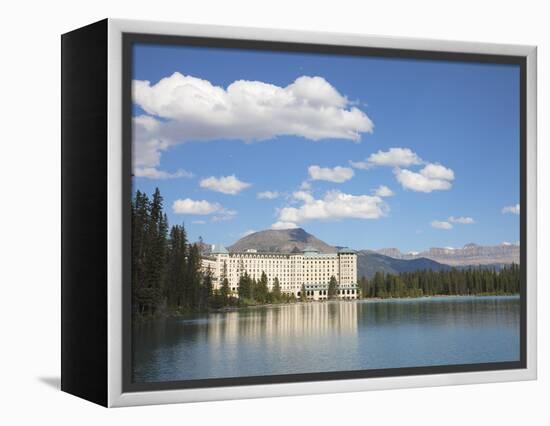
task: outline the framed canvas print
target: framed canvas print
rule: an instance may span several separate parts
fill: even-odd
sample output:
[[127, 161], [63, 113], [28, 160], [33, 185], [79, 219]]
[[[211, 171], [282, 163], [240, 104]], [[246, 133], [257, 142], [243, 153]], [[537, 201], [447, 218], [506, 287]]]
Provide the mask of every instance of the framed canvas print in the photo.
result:
[[107, 19], [62, 35], [62, 390], [106, 406], [132, 405], [536, 379], [536, 51], [535, 47], [116, 20]]

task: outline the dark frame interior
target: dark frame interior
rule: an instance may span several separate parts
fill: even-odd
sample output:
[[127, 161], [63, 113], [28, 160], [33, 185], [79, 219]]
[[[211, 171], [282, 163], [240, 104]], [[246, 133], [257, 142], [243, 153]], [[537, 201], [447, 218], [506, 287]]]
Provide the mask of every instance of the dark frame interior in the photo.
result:
[[[527, 57], [479, 54], [364, 47], [231, 39], [128, 33], [123, 33], [123, 79], [122, 83], [123, 119], [123, 189], [122, 211], [123, 215], [123, 305], [122, 309], [123, 321], [123, 392], [130, 392], [251, 385], [385, 377], [474, 372], [498, 370], [523, 369], [527, 367], [527, 272], [526, 268], [527, 250], [527, 222], [526, 151], [527, 145], [526, 106], [527, 94], [526, 75]], [[518, 65], [520, 69], [520, 159], [520, 269], [521, 273], [520, 294], [520, 360], [511, 362], [486, 363], [348, 371], [241, 377], [138, 383], [132, 382], [133, 349], [132, 345], [131, 290], [131, 200], [132, 188], [131, 169], [132, 147], [132, 103], [131, 92], [133, 53], [133, 46], [136, 42], [142, 44], [195, 46], [237, 49], [292, 52], [395, 58], [407, 58], [421, 60], [453, 61]]]

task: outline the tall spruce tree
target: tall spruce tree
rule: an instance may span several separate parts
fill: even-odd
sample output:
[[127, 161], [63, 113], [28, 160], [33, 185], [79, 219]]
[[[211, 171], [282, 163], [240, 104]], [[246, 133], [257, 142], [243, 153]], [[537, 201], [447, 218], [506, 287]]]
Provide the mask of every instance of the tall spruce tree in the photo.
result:
[[147, 195], [137, 190], [132, 205], [132, 275], [132, 293], [133, 311], [134, 313], [143, 315], [151, 303], [146, 284], [145, 261], [147, 249], [147, 242], [146, 238], [148, 230], [150, 218], [150, 202]]
[[202, 286], [201, 291], [202, 289], [202, 296], [201, 298], [203, 309], [204, 310], [209, 308], [212, 302], [214, 293], [213, 288], [212, 270], [209, 267], [204, 273]]
[[272, 302], [277, 303], [281, 301], [282, 299], [281, 289], [280, 284], [278, 277], [273, 278], [273, 284], [271, 294]]
[[337, 296], [338, 286], [338, 285], [335, 275], [331, 276], [328, 287], [328, 298], [331, 299], [335, 298]]
[[150, 220], [146, 236], [147, 246], [147, 252], [145, 261], [146, 275], [146, 287], [150, 289], [152, 300], [151, 313], [156, 313], [162, 305], [163, 299], [163, 280], [165, 263], [166, 245], [166, 236], [168, 225], [166, 216], [163, 212], [163, 199], [158, 188], [156, 188], [151, 202], [150, 213]]
[[258, 303], [266, 303], [268, 300], [269, 294], [268, 296], [269, 291], [268, 286], [268, 279], [266, 274], [263, 270], [261, 276], [256, 285], [256, 289], [254, 297]]
[[227, 274], [227, 265], [225, 261], [224, 262], [222, 270], [221, 281], [220, 293], [223, 306], [227, 306], [229, 301], [230, 291], [229, 282]]
[[240, 300], [250, 299], [251, 297], [251, 281], [250, 277], [247, 272], [243, 272], [245, 273], [240, 276], [239, 280], [238, 295]]
[[184, 306], [183, 291], [184, 293], [184, 284], [186, 277], [187, 243], [185, 230], [183, 225], [176, 225], [171, 228], [166, 260], [165, 291], [168, 305], [172, 308], [180, 308]]
[[200, 302], [200, 289], [202, 281], [201, 262], [201, 257], [199, 248], [197, 244], [192, 244], [189, 249], [186, 273], [186, 279], [184, 283], [184, 303], [190, 308], [196, 310]]

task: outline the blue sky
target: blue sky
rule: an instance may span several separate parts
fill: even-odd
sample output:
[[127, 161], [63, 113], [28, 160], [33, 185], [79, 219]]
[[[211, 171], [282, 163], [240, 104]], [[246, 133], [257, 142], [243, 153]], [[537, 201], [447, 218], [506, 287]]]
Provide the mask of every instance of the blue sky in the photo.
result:
[[397, 247], [404, 251], [418, 251], [431, 247], [459, 247], [470, 242], [487, 245], [519, 241], [519, 67], [512, 65], [494, 65], [452, 62], [249, 51], [244, 50], [140, 45], [134, 46], [134, 188], [150, 194], [159, 186], [171, 224], [184, 223], [192, 241], [202, 236], [205, 242], [231, 244], [245, 233], [277, 227], [299, 226], [330, 244], [361, 248]]

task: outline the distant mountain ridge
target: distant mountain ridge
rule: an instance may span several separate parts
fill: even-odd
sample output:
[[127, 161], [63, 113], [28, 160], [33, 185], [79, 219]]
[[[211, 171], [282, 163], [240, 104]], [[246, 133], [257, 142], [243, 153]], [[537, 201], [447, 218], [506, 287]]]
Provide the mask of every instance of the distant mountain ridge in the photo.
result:
[[[310, 234], [301, 228], [282, 230], [266, 230], [253, 233], [242, 238], [227, 248], [232, 252], [242, 252], [252, 248], [259, 252], [282, 253], [289, 253], [303, 250], [306, 246], [311, 246], [317, 249], [322, 253], [333, 253], [343, 247], [330, 245]], [[451, 267], [428, 259], [402, 260], [383, 255], [370, 250], [361, 250], [357, 252], [358, 258], [358, 277], [364, 276], [371, 279], [377, 271], [396, 274], [402, 272], [409, 272], [421, 269], [446, 270]]]
[[423, 252], [403, 253], [398, 248], [387, 248], [375, 250], [374, 252], [397, 259], [406, 260], [425, 258], [438, 262], [454, 266], [477, 265], [499, 265], [515, 263], [519, 263], [520, 253], [520, 249], [519, 245], [513, 244], [502, 244], [495, 246], [482, 246], [470, 242], [461, 248], [431, 248]]
[[[419, 270], [430, 269], [435, 271], [448, 270], [454, 267], [481, 266], [498, 268], [511, 263], [519, 263], [519, 245], [506, 245], [485, 247], [474, 244], [468, 244], [459, 249], [443, 248], [432, 248], [424, 252], [412, 253], [402, 253], [398, 248], [390, 248], [375, 250], [358, 250], [358, 277], [364, 276], [371, 279], [377, 271], [395, 274]], [[259, 231], [241, 238], [227, 249], [232, 252], [242, 252], [251, 248], [260, 252], [281, 253], [288, 253], [300, 251], [309, 246], [316, 248], [322, 253], [334, 253], [341, 247], [328, 244], [301, 228]]]
[[376, 272], [381, 272], [393, 274], [398, 274], [404, 272], [411, 272], [419, 270], [425, 270], [430, 269], [434, 271], [450, 270], [452, 267], [448, 265], [442, 264], [427, 258], [417, 258], [409, 260], [402, 259], [398, 259], [368, 250], [362, 250], [357, 252], [358, 258], [358, 277], [363, 276], [367, 278], [372, 278]]

